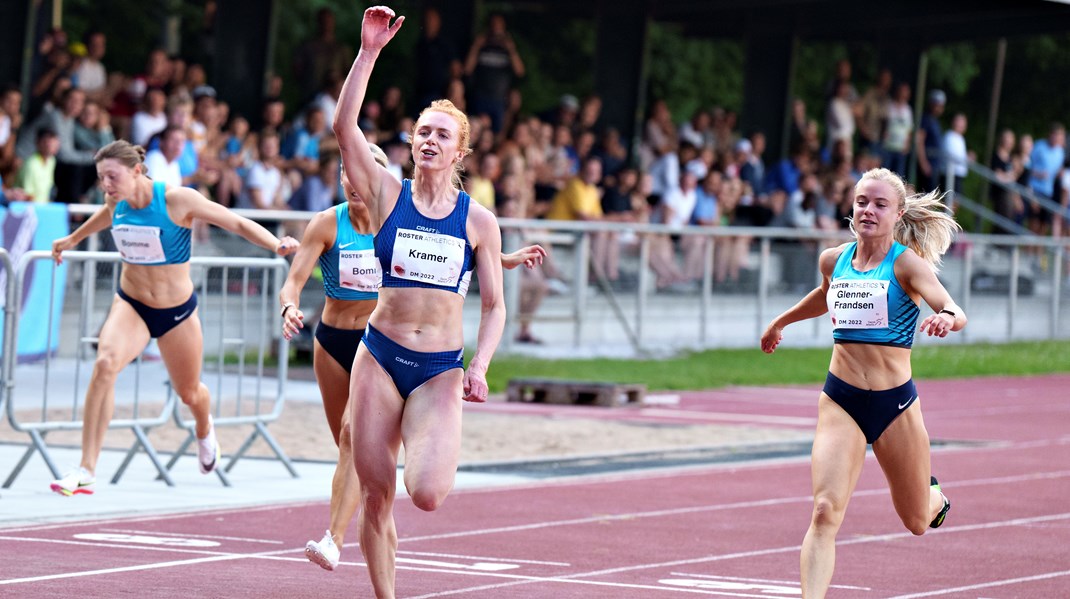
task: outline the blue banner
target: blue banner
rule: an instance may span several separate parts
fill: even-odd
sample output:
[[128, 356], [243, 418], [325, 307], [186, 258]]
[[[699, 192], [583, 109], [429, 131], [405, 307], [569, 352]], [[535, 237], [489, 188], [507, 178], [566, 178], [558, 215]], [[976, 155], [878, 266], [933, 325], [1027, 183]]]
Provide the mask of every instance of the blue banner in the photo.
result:
[[[28, 266], [21, 295], [15, 299], [20, 305], [16, 353], [20, 362], [37, 360], [59, 349], [60, 328], [67, 269], [65, 265], [56, 270], [56, 297], [50, 299], [53, 262], [39, 260]], [[69, 234], [68, 207], [64, 204], [49, 204], [41, 205], [18, 202], [0, 208], [0, 246], [7, 250], [15, 268], [24, 253], [31, 250], [51, 250], [53, 240]], [[7, 300], [7, 286], [15, 283], [8, 280], [8, 273], [0, 272], [0, 305]], [[0, 318], [0, 335], [4, 324]], [[51, 336], [48, 325], [51, 319]]]

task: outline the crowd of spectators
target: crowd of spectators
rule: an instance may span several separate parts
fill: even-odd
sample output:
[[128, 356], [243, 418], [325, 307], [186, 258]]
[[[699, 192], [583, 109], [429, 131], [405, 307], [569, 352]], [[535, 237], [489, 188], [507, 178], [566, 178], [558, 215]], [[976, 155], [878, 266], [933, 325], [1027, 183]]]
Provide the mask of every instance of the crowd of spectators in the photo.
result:
[[[471, 115], [472, 152], [465, 162], [465, 186], [475, 200], [505, 217], [662, 223], [673, 227], [768, 226], [829, 230], [847, 227], [854, 185], [863, 171], [882, 165], [903, 174], [915, 163], [919, 190], [945, 186], [948, 168], [959, 191], [973, 153], [966, 148], [966, 115], [957, 112], [945, 120], [946, 95], [937, 89], [927, 93], [924, 117], [914, 124], [911, 87], [883, 69], [864, 93], [857, 92], [849, 60], [837, 63], [820, 108], [795, 99], [791, 108], [787, 159], [769, 157], [763, 131], [740, 132], [736, 112], [718, 107], [702, 108], [684, 119], [672, 114], [664, 98], [651, 100], [640, 147], [631, 152], [617, 131], [601, 122], [602, 97], [564, 95], [553, 109], [535, 114], [525, 106], [516, 84], [526, 69], [503, 15], [493, 15], [465, 53], [442, 35], [440, 14], [432, 7], [424, 11], [416, 53], [414, 97], [407, 100], [395, 84], [364, 104], [359, 126], [387, 152], [391, 171], [401, 178], [410, 174], [408, 138], [416, 111], [434, 98], [446, 97]], [[132, 76], [107, 70], [107, 38], [94, 30], [73, 44], [60, 29], [43, 37], [35, 57], [29, 99], [13, 84], [0, 90], [0, 190], [8, 201], [100, 202], [92, 160], [95, 150], [120, 137], [148, 148], [146, 163], [151, 178], [194, 187], [226, 207], [319, 211], [343, 199], [337, 181], [338, 147], [329, 124], [354, 50], [335, 38], [333, 13], [323, 8], [317, 15], [317, 34], [298, 48], [292, 78], [275, 77], [260, 114], [238, 115], [208, 83], [205, 68], [156, 50], [149, 53], [143, 71]], [[1065, 129], [1057, 124], [1036, 144], [1030, 135], [1003, 131], [990, 163], [1001, 180], [1018, 182], [1066, 207], [1070, 170], [1064, 168]], [[650, 263], [659, 289], [690, 288], [702, 275], [707, 237], [663, 235], [652, 240]], [[1039, 234], [1061, 234], [1064, 222], [1016, 193], [993, 186], [991, 199], [997, 213]], [[592, 236], [593, 274], [613, 284], [621, 278], [620, 255], [635, 238], [613, 233]], [[728, 285], [739, 279], [748, 259], [750, 239], [741, 236], [717, 239], [714, 283]], [[284, 81], [299, 87], [304, 103], [289, 115], [279, 96]], [[556, 283], [551, 259], [547, 278], [531, 283], [544, 291]]]

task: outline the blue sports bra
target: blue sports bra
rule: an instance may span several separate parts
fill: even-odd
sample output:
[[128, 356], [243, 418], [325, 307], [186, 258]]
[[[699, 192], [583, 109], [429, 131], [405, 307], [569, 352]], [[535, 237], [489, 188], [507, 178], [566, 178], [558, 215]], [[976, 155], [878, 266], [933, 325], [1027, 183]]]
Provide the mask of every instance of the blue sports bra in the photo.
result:
[[894, 271], [894, 263], [907, 247], [895, 241], [883, 261], [876, 268], [863, 272], [853, 269], [852, 262], [858, 242], [852, 242], [844, 248], [835, 265], [826, 299], [833, 326], [833, 335], [835, 343], [864, 343], [911, 348], [920, 310], [918, 306], [906, 293], [897, 281]]
[[412, 201], [411, 180], [402, 180], [402, 189], [395, 206], [375, 237], [375, 252], [383, 272], [382, 287], [415, 287], [437, 289], [455, 292], [464, 297], [467, 292], [473, 267], [473, 252], [467, 236], [467, 218], [471, 200], [467, 193], [460, 191], [454, 210], [444, 218], [434, 219], [421, 215]]
[[358, 233], [353, 227], [349, 217], [348, 202], [343, 202], [334, 208], [336, 224], [336, 239], [331, 248], [320, 256], [319, 261], [326, 295], [332, 299], [348, 301], [378, 299], [378, 289], [382, 282], [381, 270], [375, 256], [374, 235]]
[[112, 218], [112, 235], [123, 262], [130, 264], [151, 265], [182, 264], [189, 261], [191, 242], [191, 228], [182, 227], [173, 222], [168, 214], [165, 199], [166, 185], [162, 182], [154, 182], [151, 202], [145, 208], [135, 209], [125, 200], [120, 200], [116, 205]]

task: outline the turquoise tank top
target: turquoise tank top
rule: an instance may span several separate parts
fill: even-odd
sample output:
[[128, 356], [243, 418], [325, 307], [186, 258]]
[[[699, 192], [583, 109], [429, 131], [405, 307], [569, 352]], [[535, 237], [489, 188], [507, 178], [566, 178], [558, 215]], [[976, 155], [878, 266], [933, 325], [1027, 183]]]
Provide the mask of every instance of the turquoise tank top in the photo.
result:
[[112, 218], [112, 235], [123, 261], [129, 264], [152, 265], [181, 264], [189, 261], [191, 245], [191, 228], [182, 227], [173, 222], [167, 212], [165, 196], [166, 186], [163, 182], [154, 182], [151, 203], [142, 209], [135, 209], [125, 200], [120, 200], [116, 205]]
[[326, 295], [332, 299], [350, 301], [377, 299], [382, 276], [374, 249], [374, 234], [360, 234], [354, 229], [349, 217], [348, 202], [343, 202], [334, 208], [336, 224], [336, 238], [331, 248], [320, 256], [319, 261]]
[[920, 310], [918, 306], [906, 293], [897, 280], [894, 271], [894, 263], [907, 247], [895, 241], [885, 258], [876, 268], [863, 272], [853, 269], [852, 262], [858, 242], [852, 242], [844, 248], [835, 265], [826, 299], [833, 326], [833, 335], [835, 343], [865, 343], [908, 348], [912, 346]]

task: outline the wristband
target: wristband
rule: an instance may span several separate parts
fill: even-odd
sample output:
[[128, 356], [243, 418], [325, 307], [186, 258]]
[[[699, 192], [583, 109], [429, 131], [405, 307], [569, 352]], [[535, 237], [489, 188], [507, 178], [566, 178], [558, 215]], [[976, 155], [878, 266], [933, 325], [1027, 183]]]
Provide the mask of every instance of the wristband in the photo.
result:
[[953, 319], [957, 317], [956, 313], [948, 309], [943, 309], [938, 312], [939, 313], [951, 315]]
[[280, 313], [280, 317], [285, 317], [285, 315], [288, 309], [296, 307], [294, 303], [288, 302], [283, 305]]

